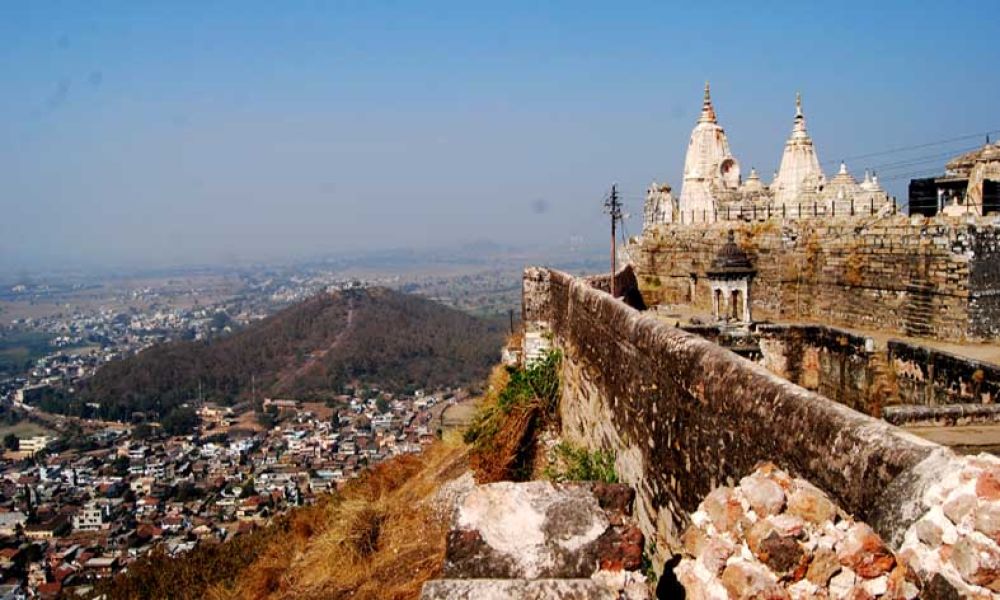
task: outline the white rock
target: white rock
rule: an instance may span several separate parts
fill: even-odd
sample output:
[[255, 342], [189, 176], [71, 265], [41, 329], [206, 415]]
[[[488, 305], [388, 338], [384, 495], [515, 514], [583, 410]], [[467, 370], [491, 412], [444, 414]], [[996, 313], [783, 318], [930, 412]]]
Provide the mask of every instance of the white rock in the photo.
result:
[[888, 575], [882, 575], [882, 576], [872, 579], [867, 580], [862, 583], [862, 587], [870, 594], [873, 596], [878, 596], [884, 594], [888, 588]]
[[831, 578], [828, 586], [831, 598], [835, 599], [846, 598], [848, 594], [854, 586], [856, 581], [856, 576], [853, 570], [845, 567], [836, 575]]
[[675, 574], [687, 593], [687, 597], [693, 600], [728, 600], [728, 593], [719, 579], [715, 577], [701, 564], [690, 559], [684, 559], [674, 570]]
[[958, 532], [954, 524], [947, 517], [940, 506], [934, 506], [914, 525], [919, 539], [932, 547], [936, 547], [942, 544], [952, 545], [958, 540]]
[[[572, 552], [592, 542], [602, 535], [609, 525], [606, 515], [591, 492], [579, 488], [557, 489], [548, 481], [534, 481], [522, 483], [502, 482], [477, 486], [464, 497], [457, 510], [454, 521], [458, 529], [475, 530], [492, 549], [510, 558], [519, 576], [529, 579], [536, 577], [557, 562], [566, 550]], [[573, 512], [579, 516], [579, 522], [559, 524], [549, 513], [558, 509]], [[560, 525], [562, 529], [555, 533], [552, 528]]]
[[819, 589], [817, 586], [806, 579], [803, 579], [785, 589], [793, 600], [810, 600], [817, 597]]
[[646, 577], [640, 573], [622, 570], [615, 571], [603, 570], [598, 570], [590, 578], [597, 583], [618, 593], [619, 597], [625, 600], [650, 600], [649, 588], [646, 582]]

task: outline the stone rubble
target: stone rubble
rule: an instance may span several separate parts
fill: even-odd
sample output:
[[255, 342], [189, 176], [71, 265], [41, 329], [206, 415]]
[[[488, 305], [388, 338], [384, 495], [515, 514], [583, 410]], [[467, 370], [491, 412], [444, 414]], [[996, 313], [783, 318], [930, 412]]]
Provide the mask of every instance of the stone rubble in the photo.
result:
[[1000, 459], [987, 453], [961, 460], [945, 477], [927, 490], [921, 500], [926, 511], [907, 531], [899, 552], [900, 559], [925, 580], [931, 582], [939, 597], [986, 598], [1000, 598], [1000, 489]]
[[795, 478], [766, 462], [734, 487], [720, 487], [708, 494], [691, 517], [692, 523], [682, 536], [683, 558], [673, 571], [691, 599], [720, 600], [747, 598], [796, 600], [809, 598], [848, 599], [876, 598], [911, 600], [920, 596], [918, 573], [899, 561], [894, 553], [868, 525], [855, 521], [838, 508], [822, 491], [802, 479]]

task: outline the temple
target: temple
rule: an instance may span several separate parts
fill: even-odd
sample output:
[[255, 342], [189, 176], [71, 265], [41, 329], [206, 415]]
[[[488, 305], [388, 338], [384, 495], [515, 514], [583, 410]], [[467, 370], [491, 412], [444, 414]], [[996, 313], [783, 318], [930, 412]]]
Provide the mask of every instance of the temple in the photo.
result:
[[801, 95], [797, 95], [791, 134], [785, 144], [779, 168], [770, 184], [765, 184], [753, 168], [745, 181], [741, 177], [739, 162], [731, 152], [726, 133], [720, 124], [706, 83], [701, 114], [691, 134], [684, 165], [683, 184], [679, 199], [675, 200], [670, 185], [654, 182], [647, 191], [645, 227], [666, 223], [714, 222], [721, 220], [761, 220], [775, 217], [792, 218], [812, 218], [842, 215], [871, 215], [894, 210], [894, 202], [879, 185], [877, 177], [868, 171], [860, 184], [849, 172], [845, 163], [841, 163], [839, 171], [831, 180], [827, 180], [820, 163], [815, 145], [807, 130]]

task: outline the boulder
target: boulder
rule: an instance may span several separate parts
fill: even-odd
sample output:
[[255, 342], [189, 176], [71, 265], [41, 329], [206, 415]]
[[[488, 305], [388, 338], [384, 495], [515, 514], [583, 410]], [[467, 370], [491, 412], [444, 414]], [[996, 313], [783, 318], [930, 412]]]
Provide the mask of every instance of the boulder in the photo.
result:
[[522, 482], [501, 482], [478, 486], [466, 495], [455, 511], [452, 528], [448, 535], [444, 572], [446, 578], [494, 578], [517, 579], [574, 578], [590, 577], [597, 567], [615, 570], [639, 568], [642, 558], [643, 542], [641, 532], [633, 528], [612, 527], [607, 515], [590, 487], [584, 484], [555, 484], [545, 481]]

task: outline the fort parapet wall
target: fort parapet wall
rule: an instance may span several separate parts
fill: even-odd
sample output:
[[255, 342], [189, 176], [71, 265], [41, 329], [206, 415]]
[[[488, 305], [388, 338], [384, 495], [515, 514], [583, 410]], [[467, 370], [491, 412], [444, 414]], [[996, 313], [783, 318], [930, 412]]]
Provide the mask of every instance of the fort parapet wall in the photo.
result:
[[551, 269], [528, 268], [523, 279], [523, 317], [526, 324], [544, 324], [562, 355], [560, 412], [564, 436], [577, 444], [614, 451], [618, 475], [637, 490], [636, 512], [647, 539], [655, 541], [656, 564], [660, 565], [679, 548], [679, 537], [699, 503], [715, 486], [733, 485], [763, 461], [770, 461], [824, 489], [846, 510], [866, 522], [897, 547], [906, 530], [924, 509], [919, 504], [926, 488], [952, 466], [955, 456], [948, 450], [799, 387], [701, 337], [673, 327], [618, 300], [587, 282]]
[[1000, 228], [994, 217], [928, 218], [898, 215], [867, 219], [834, 217], [827, 220], [701, 223], [653, 225], [629, 251], [646, 304], [675, 303], [691, 304], [710, 311], [711, 296], [705, 274], [730, 229], [736, 230], [738, 243], [749, 253], [758, 271], [751, 298], [755, 316], [785, 321], [808, 321], [950, 340], [994, 340], [1000, 338]]
[[[744, 354], [784, 379], [866, 414], [883, 418], [895, 424], [914, 423], [943, 423], [1000, 422], [1000, 366], [947, 352], [927, 345], [896, 339], [883, 342], [829, 325], [757, 323], [753, 326], [751, 338], [756, 342]], [[733, 348], [719, 325], [686, 325], [684, 329], [728, 348]], [[746, 350], [748, 346], [737, 347], [737, 351]]]
[[1000, 401], [1000, 367], [990, 363], [978, 361], [939, 350], [899, 340], [889, 340], [888, 345], [888, 360], [894, 373], [899, 395], [905, 404], [932, 406], [963, 404], [994, 406]]

